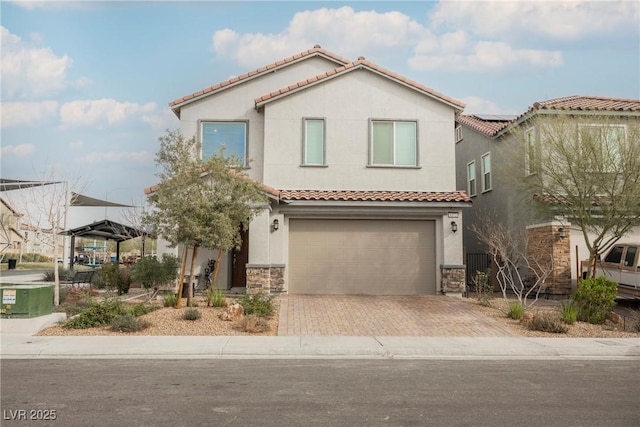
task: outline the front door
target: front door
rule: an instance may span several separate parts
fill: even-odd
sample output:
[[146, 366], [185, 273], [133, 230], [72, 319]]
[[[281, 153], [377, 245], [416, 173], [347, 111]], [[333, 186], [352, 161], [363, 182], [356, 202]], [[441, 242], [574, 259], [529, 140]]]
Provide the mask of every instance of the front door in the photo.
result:
[[234, 249], [232, 252], [232, 270], [231, 287], [246, 287], [246, 265], [249, 260], [249, 241], [248, 243], [249, 235], [248, 230], [244, 231], [241, 231], [241, 239], [242, 241], [240, 249]]

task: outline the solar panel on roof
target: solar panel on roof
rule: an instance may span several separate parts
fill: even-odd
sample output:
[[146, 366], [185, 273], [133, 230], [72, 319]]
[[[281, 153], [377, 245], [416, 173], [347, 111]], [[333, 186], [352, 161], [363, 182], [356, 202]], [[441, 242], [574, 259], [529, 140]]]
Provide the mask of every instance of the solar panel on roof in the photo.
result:
[[510, 121], [517, 117], [516, 115], [492, 114], [474, 114], [474, 116], [481, 120], [486, 121]]

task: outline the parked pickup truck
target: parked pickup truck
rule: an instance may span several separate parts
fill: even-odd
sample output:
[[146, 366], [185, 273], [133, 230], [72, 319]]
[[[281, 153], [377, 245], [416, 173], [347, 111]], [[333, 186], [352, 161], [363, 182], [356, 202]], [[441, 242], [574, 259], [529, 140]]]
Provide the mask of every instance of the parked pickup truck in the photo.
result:
[[604, 258], [599, 260], [596, 265], [596, 277], [603, 275], [608, 279], [618, 283], [618, 293], [623, 296], [640, 298], [640, 243], [624, 243], [614, 245], [609, 251]]

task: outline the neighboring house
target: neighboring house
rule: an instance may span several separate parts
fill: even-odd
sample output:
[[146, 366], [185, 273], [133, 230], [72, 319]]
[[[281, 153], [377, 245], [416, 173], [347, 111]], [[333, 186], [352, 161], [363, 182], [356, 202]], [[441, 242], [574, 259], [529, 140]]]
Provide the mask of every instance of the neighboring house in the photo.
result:
[[20, 228], [24, 236], [24, 246], [23, 253], [29, 253], [40, 254], [54, 259], [57, 253], [62, 253], [62, 244], [61, 239], [59, 239], [58, 250], [54, 251], [56, 238], [53, 234], [51, 229], [43, 229], [27, 224], [22, 223]]
[[[470, 200], [464, 191], [456, 191], [454, 140], [455, 119], [464, 107], [462, 103], [380, 67], [362, 58], [352, 62], [316, 46], [309, 50], [173, 101], [170, 106], [181, 122], [182, 133], [187, 137], [196, 136], [202, 143], [202, 156], [209, 156], [225, 147], [227, 153], [251, 160], [247, 170], [249, 176], [269, 189], [269, 206], [252, 221], [241, 249], [225, 257], [217, 287], [247, 287], [247, 291], [337, 294], [415, 294], [460, 293], [464, 284], [462, 247], [462, 209], [470, 206]], [[199, 266], [202, 272], [213, 252], [200, 257]]]
[[[541, 222], [532, 212], [529, 194], [519, 194], [510, 181], [512, 171], [505, 172], [504, 163], [512, 161], [501, 147], [506, 144], [516, 143], [516, 138], [511, 131], [515, 128], [520, 128], [529, 139], [526, 158], [522, 159], [521, 168], [522, 174], [535, 173], [535, 141], [538, 136], [531, 122], [539, 117], [552, 117], [557, 114], [564, 114], [570, 117], [591, 117], [596, 118], [606, 116], [610, 118], [612, 123], [620, 123], [620, 129], [625, 129], [624, 124], [627, 120], [640, 120], [640, 100], [635, 100], [582, 96], [572, 96], [534, 103], [526, 112], [518, 116], [496, 115], [461, 115], [457, 116], [456, 146], [457, 186], [466, 189], [473, 202], [473, 208], [465, 211], [464, 250], [469, 276], [477, 269], [483, 268], [482, 255], [486, 252], [484, 246], [469, 228], [483, 220], [489, 215], [494, 220], [522, 233], [535, 233], [539, 236], [554, 236], [547, 250], [554, 255], [554, 271], [548, 283], [552, 294], [564, 295], [575, 289], [576, 279], [580, 274], [580, 261], [589, 257], [581, 230], [576, 227], [571, 227], [570, 218], [556, 218]], [[635, 229], [621, 241], [640, 241], [640, 230]]]
[[0, 199], [0, 259], [6, 253], [11, 253], [22, 252], [24, 237], [20, 231], [19, 222], [22, 215], [13, 208], [8, 202], [1, 198]]

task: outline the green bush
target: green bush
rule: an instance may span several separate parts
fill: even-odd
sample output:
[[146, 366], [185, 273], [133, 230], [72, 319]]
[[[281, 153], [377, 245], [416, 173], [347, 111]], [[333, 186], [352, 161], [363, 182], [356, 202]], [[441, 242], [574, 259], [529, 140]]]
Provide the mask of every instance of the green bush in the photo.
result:
[[128, 306], [125, 306], [125, 311], [135, 317], [138, 317], [148, 313], [151, 311], [147, 305], [141, 303], [139, 304], [132, 305]]
[[478, 299], [478, 303], [485, 306], [489, 306], [493, 297], [493, 287], [489, 279], [489, 272], [477, 271], [473, 277], [472, 282], [475, 288], [476, 295]]
[[273, 304], [271, 298], [267, 295], [262, 293], [258, 293], [253, 295], [246, 295], [238, 301], [243, 308], [245, 315], [249, 315], [253, 314], [258, 316], [265, 317], [271, 316], [274, 310]]
[[567, 324], [574, 324], [578, 317], [578, 307], [574, 300], [570, 300], [563, 303], [559, 311], [559, 315], [562, 320]]
[[173, 293], [169, 294], [167, 294], [164, 298], [164, 307], [176, 307], [177, 305], [178, 298], [177, 294]]
[[139, 283], [146, 289], [156, 289], [176, 279], [178, 274], [177, 265], [179, 265], [179, 258], [166, 254], [164, 254], [161, 261], [154, 257], [143, 257], [130, 267], [131, 278], [135, 282]]
[[537, 315], [531, 320], [526, 323], [527, 328], [531, 330], [541, 331], [555, 333], [566, 333], [568, 329], [557, 316], [556, 314], [552, 313], [543, 313], [538, 315]]
[[197, 309], [195, 308], [187, 308], [183, 313], [182, 317], [184, 320], [188, 320], [193, 321], [200, 319], [202, 316], [201, 312]]
[[207, 294], [207, 297], [209, 305], [215, 307], [226, 307], [228, 304], [225, 293], [218, 289], [210, 288]]
[[514, 301], [510, 303], [509, 302], [509, 306], [507, 314], [508, 317], [517, 320], [522, 318], [524, 314], [525, 310], [525, 308], [522, 303], [518, 301]]
[[144, 329], [151, 324], [147, 321], [137, 318], [131, 314], [124, 314], [115, 317], [110, 324], [110, 328], [112, 331], [125, 332], [135, 332]]
[[24, 263], [31, 262], [43, 263], [52, 262], [52, 259], [42, 254], [36, 253], [24, 253], [21, 255], [18, 253], [5, 253], [1, 263], [8, 263], [8, 259], [13, 259], [20, 260]]
[[113, 319], [119, 315], [126, 314], [122, 304], [119, 300], [106, 298], [99, 302], [95, 301], [91, 301], [90, 305], [86, 308], [77, 316], [65, 322], [64, 327], [68, 329], [85, 329], [110, 324]]
[[[62, 267], [58, 267], [59, 279], [61, 281], [70, 281], [73, 279], [75, 272], [69, 269], [66, 269]], [[55, 282], [55, 273], [53, 269], [43, 272], [43, 281], [50, 282]]]
[[128, 293], [131, 282], [131, 279], [127, 270], [123, 268], [121, 269], [118, 263], [106, 263], [102, 265], [101, 272], [101, 277], [104, 287], [108, 289], [117, 289], [119, 295]]
[[572, 297], [578, 307], [578, 311], [577, 320], [584, 321], [594, 324], [600, 324], [604, 323], [606, 315], [612, 310], [615, 305], [615, 299], [617, 295], [617, 283], [609, 280], [603, 277], [585, 279], [581, 281], [576, 292]]

